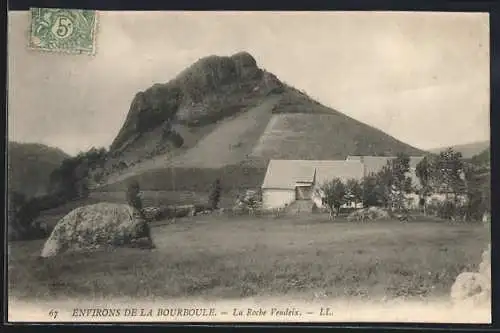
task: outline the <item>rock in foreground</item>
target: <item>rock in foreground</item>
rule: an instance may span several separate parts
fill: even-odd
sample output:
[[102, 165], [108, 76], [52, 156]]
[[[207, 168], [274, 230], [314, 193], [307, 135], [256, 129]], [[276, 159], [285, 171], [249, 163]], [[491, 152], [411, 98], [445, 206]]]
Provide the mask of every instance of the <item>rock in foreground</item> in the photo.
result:
[[453, 302], [470, 302], [475, 305], [487, 302], [489, 299], [491, 290], [490, 282], [485, 276], [479, 273], [469, 272], [462, 272], [456, 279], [451, 289], [451, 298]]
[[96, 249], [102, 247], [129, 247], [154, 248], [150, 233], [149, 227], [138, 211], [130, 206], [122, 204], [102, 203], [97, 204], [80, 207], [72, 211], [59, 221], [46, 242], [41, 253], [41, 257], [50, 257], [65, 252], [70, 252]]
[[482, 261], [479, 266], [479, 272], [464, 272], [458, 275], [451, 289], [451, 298], [454, 303], [470, 303], [473, 305], [478, 305], [487, 304], [491, 299], [491, 245], [489, 245], [482, 255]]

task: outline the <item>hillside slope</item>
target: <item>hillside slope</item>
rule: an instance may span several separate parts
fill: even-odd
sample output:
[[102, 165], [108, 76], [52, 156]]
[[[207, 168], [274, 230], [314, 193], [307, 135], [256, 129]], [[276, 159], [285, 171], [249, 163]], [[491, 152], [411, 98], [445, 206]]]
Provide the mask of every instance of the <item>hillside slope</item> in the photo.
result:
[[[134, 164], [122, 172], [111, 175], [108, 179], [108, 183], [115, 183], [126, 179], [132, 176], [153, 170], [169, 168], [186, 169], [218, 169], [228, 165], [236, 165], [247, 157], [251, 153], [254, 146], [261, 136], [264, 131], [267, 124], [272, 115], [271, 110], [277, 101], [277, 96], [270, 96], [265, 99], [262, 104], [246, 112], [224, 120], [219, 122], [215, 128], [210, 131], [203, 137], [190, 149], [180, 149], [176, 152], [168, 154], [164, 154], [153, 157], [140, 163]], [[181, 175], [183, 171], [180, 171], [176, 174]]]
[[420, 155], [421, 151], [405, 144], [390, 136], [380, 131], [337, 112], [332, 112], [328, 114], [278, 114], [273, 116], [258, 144], [254, 149], [253, 156], [267, 159], [344, 159], [349, 155], [367, 155], [390, 156], [397, 153], [406, 153], [410, 155]]
[[408, 145], [381, 131], [318, 103], [302, 92], [280, 81], [272, 74], [258, 67], [255, 60], [250, 54], [244, 52], [228, 57], [211, 56], [201, 59], [166, 84], [156, 84], [145, 91], [138, 93], [131, 104], [125, 123], [110, 148], [108, 167], [116, 170], [117, 163], [125, 163], [126, 167], [112, 173], [105, 183], [110, 184], [124, 181], [128, 178], [157, 170], [174, 168], [183, 169], [204, 169], [208, 168], [222, 170], [227, 166], [254, 165], [260, 170], [265, 167], [269, 159], [342, 159], [351, 154], [376, 155], [392, 155], [402, 152], [412, 155], [424, 154], [421, 150]]
[[488, 147], [478, 154], [475, 155], [470, 158], [470, 162], [478, 166], [490, 167], [490, 161], [491, 157], [490, 152], [490, 148]]
[[9, 190], [15, 191], [23, 194], [29, 197], [45, 194], [48, 190], [50, 173], [61, 164], [63, 160], [70, 157], [60, 149], [47, 146], [43, 144], [8, 142], [8, 186]]

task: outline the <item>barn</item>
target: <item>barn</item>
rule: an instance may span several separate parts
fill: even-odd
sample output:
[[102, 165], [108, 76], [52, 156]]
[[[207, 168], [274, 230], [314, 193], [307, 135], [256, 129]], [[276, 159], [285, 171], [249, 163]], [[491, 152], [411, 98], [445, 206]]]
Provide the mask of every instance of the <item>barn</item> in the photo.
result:
[[339, 178], [345, 181], [352, 179], [362, 180], [364, 173], [364, 168], [362, 163], [358, 160], [270, 160], [262, 186], [262, 201], [264, 209], [268, 209], [281, 208], [298, 200], [311, 200], [312, 194], [315, 187], [335, 178]]

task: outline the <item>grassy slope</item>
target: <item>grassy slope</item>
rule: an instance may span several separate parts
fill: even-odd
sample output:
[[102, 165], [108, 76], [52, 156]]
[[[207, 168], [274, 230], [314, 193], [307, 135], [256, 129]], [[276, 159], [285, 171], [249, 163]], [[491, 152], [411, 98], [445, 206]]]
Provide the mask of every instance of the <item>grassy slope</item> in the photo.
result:
[[220, 178], [223, 191], [228, 191], [239, 188], [254, 188], [262, 182], [266, 171], [266, 167], [249, 167], [240, 164], [236, 165], [230, 165], [219, 168], [161, 168], [147, 171], [131, 177], [123, 181], [98, 189], [99, 192], [114, 191], [125, 191], [129, 181], [134, 180], [138, 181], [142, 190], [163, 190], [167, 191], [171, 190], [182, 191], [207, 191], [217, 178]]
[[266, 159], [344, 159], [349, 155], [393, 155], [399, 152], [404, 152], [410, 155], [420, 155], [422, 152], [399, 141], [375, 129], [339, 114], [296, 114], [282, 114], [274, 115], [258, 145], [254, 150], [253, 155]]
[[22, 193], [29, 197], [44, 194], [48, 188], [50, 173], [61, 164], [64, 159], [70, 156], [57, 148], [49, 147], [42, 144], [9, 142], [8, 149], [8, 166], [9, 188]]
[[339, 221], [332, 223], [318, 216], [271, 220], [250, 218], [228, 219], [221, 217], [198, 217], [180, 221], [176, 224], [153, 227], [153, 237], [158, 249], [151, 251], [126, 249], [88, 254], [68, 254], [45, 260], [37, 260], [43, 241], [12, 242], [9, 252], [9, 295], [17, 298], [72, 297], [83, 298], [128, 296], [142, 299], [199, 296], [222, 298], [235, 298], [257, 295], [293, 295], [297, 293], [311, 294], [319, 292], [331, 297], [347, 296], [372, 299], [403, 296], [446, 296], [457, 274], [467, 270], [476, 270], [483, 250], [490, 238], [488, 230], [480, 225], [419, 222], [404, 224], [396, 222], [381, 222], [369, 224], [355, 224]]
[[[167, 168], [173, 167], [181, 169], [215, 169], [222, 168], [228, 165], [236, 165], [246, 158], [261, 135], [271, 116], [271, 110], [280, 97], [272, 95], [267, 97], [257, 106], [237, 115], [218, 122], [216, 126], [212, 126], [198, 140], [192, 139], [192, 146], [177, 152], [175, 155], [167, 154], [157, 156], [129, 168], [120, 174], [116, 174], [108, 179], [108, 183], [113, 184], [124, 180], [135, 175], [142, 175], [146, 173], [156, 173], [160, 170], [171, 172]], [[149, 183], [144, 185], [148, 189], [152, 189]], [[182, 176], [182, 170], [176, 174]], [[161, 188], [166, 190], [169, 188]]]

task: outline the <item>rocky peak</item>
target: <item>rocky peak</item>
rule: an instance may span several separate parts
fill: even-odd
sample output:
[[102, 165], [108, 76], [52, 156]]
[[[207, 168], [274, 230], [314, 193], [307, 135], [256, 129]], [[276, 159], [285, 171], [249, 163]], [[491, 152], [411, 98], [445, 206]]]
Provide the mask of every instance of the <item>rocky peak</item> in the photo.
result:
[[160, 127], [166, 122], [181, 122], [187, 124], [207, 124], [240, 111], [245, 107], [240, 102], [258, 94], [265, 95], [267, 91], [276, 87], [278, 80], [271, 74], [264, 71], [258, 67], [255, 58], [247, 52], [241, 52], [228, 56], [220, 56], [212, 55], [200, 59], [182, 71], [174, 78], [166, 83], [154, 85], [142, 92], [138, 92], [132, 102], [125, 123], [109, 149], [113, 152], [121, 151], [143, 134]]

